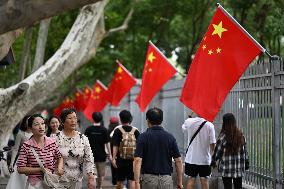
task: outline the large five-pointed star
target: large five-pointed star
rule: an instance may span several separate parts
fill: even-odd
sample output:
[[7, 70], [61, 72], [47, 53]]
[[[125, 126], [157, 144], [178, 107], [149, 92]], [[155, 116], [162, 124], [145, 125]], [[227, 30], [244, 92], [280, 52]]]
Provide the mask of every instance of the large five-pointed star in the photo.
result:
[[153, 54], [153, 52], [151, 52], [148, 56], [148, 61], [152, 63], [155, 58], [156, 60], [156, 58]]
[[119, 74], [123, 72], [122, 68], [120, 67], [119, 66], [117, 71]]
[[217, 35], [221, 38], [222, 37], [222, 33], [228, 30], [222, 27], [222, 21], [219, 21], [221, 22], [217, 25], [213, 24], [214, 30], [212, 34], [212, 35], [219, 34]]
[[101, 88], [100, 87], [96, 87], [95, 90], [96, 93], [100, 93], [101, 92]]

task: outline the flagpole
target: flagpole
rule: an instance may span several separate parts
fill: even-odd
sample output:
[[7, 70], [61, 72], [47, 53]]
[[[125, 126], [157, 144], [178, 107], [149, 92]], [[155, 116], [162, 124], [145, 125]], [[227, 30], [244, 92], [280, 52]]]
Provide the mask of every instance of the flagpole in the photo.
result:
[[218, 8], [220, 8], [232, 21], [236, 24], [244, 31], [246, 35], [248, 35], [250, 39], [254, 41], [259, 48], [260, 48], [263, 53], [266, 53], [269, 57], [273, 57], [267, 52], [267, 50], [258, 43], [245, 29], [233, 18], [235, 17], [233, 17], [222, 7], [220, 3], [217, 3]]
[[123, 68], [124, 71], [128, 73], [128, 74], [132, 76], [137, 80], [137, 78], [133, 76], [134, 75], [127, 70], [129, 69], [126, 69], [124, 65], [118, 60], [116, 60], [116, 63]]
[[96, 82], [100, 84], [106, 91], [107, 89], [107, 88], [100, 80], [96, 80]]
[[155, 45], [150, 41], [148, 42], [163, 56], [168, 62], [176, 71], [178, 73], [183, 77], [187, 76], [186, 75], [177, 70], [177, 68], [170, 63], [168, 59]]

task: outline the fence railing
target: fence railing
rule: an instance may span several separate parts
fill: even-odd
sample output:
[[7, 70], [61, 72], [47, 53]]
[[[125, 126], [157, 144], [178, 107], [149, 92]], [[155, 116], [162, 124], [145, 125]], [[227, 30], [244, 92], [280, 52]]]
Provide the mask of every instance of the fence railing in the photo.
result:
[[[245, 177], [245, 182], [258, 188], [273, 188], [278, 189], [284, 187], [283, 175], [284, 165], [284, 106], [283, 102], [284, 94], [284, 67], [281, 59], [277, 58], [272, 60], [262, 59], [251, 64], [246, 71], [227, 96], [222, 108], [214, 122], [217, 137], [221, 129], [221, 118], [224, 113], [231, 112], [235, 114], [238, 124], [242, 129], [246, 137], [247, 141], [250, 163], [250, 168]], [[181, 126], [186, 118], [190, 110], [185, 107], [179, 100], [184, 80], [173, 80], [167, 83], [163, 89], [154, 99], [149, 107], [157, 106], [163, 109], [164, 113], [164, 118], [163, 125], [167, 131], [171, 132], [177, 140], [181, 153], [187, 148], [187, 137], [182, 131]], [[145, 117], [145, 113], [141, 113], [135, 101], [135, 99], [139, 91], [139, 87], [134, 87], [129, 94], [124, 98], [119, 107], [110, 107], [104, 111], [105, 120], [108, 120], [109, 116], [114, 115], [118, 116], [119, 111], [123, 109], [129, 109], [134, 116], [133, 123], [141, 132], [145, 131], [147, 127]]]
[[283, 101], [284, 87], [284, 75], [283, 62], [278, 58], [270, 60], [263, 59], [253, 63], [246, 71], [239, 81], [231, 91], [226, 100], [220, 113], [231, 112], [237, 115], [238, 123], [243, 130], [247, 140], [250, 163], [250, 169], [247, 173], [245, 179], [246, 182], [259, 188], [282, 188], [283, 184], [283, 171], [284, 153], [283, 149], [284, 145], [284, 125], [283, 121], [284, 113]]

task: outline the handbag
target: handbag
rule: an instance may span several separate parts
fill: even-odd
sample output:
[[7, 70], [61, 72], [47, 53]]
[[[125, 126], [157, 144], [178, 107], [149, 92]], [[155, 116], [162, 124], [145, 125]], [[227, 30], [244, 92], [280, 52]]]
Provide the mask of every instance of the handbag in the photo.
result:
[[[59, 184], [60, 179], [59, 175], [55, 174], [52, 173], [48, 171], [44, 171], [44, 177], [43, 182], [44, 188], [60, 188], [61, 186], [60, 182]], [[31, 147], [31, 149], [40, 167], [45, 170], [43, 164], [38, 155], [33, 147]]]
[[202, 123], [192, 137], [190, 141], [186, 150], [186, 153], [184, 154], [187, 154], [188, 150], [189, 147], [198, 133], [207, 121], [206, 121], [202, 122]]

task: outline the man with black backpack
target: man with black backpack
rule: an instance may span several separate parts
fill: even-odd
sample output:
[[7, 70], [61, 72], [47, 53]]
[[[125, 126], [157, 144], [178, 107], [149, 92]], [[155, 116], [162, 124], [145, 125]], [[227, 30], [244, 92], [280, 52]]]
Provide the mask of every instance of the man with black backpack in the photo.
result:
[[188, 136], [188, 146], [186, 150], [185, 163], [185, 175], [187, 175], [187, 184], [186, 189], [194, 189], [195, 187], [196, 177], [198, 176], [200, 177], [201, 187], [203, 189], [209, 189], [209, 184], [208, 180], [211, 175], [211, 169], [210, 165], [211, 161], [211, 157], [213, 153], [216, 141], [215, 134], [214, 126], [211, 122], [207, 121], [203, 118], [199, 117], [193, 117], [189, 116], [189, 118], [185, 120], [184, 124], [182, 126], [183, 131], [187, 132]]
[[136, 147], [136, 141], [139, 135], [139, 132], [137, 128], [133, 127], [130, 125], [132, 121], [132, 117], [131, 113], [127, 110], [122, 110], [119, 114], [121, 124], [123, 125], [116, 127], [113, 134], [113, 159], [112, 163], [114, 167], [117, 167], [117, 174], [116, 178], [117, 180], [117, 184], [116, 188], [118, 189], [122, 189], [123, 187], [123, 181], [128, 180], [131, 189], [134, 189], [135, 185], [134, 180], [133, 165], [134, 155]]

